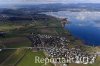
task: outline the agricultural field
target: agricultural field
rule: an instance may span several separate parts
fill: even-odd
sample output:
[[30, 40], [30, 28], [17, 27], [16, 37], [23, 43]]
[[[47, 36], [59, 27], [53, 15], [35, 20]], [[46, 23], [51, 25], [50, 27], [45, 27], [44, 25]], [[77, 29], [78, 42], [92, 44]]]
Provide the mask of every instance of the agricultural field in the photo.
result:
[[26, 47], [30, 47], [31, 45], [31, 43], [29, 39], [25, 37], [13, 37], [9, 38], [3, 39], [3, 44], [4, 44], [6, 48], [15, 48]]
[[6, 32], [17, 28], [21, 28], [23, 26], [19, 25], [11, 25], [7, 24], [3, 24], [1, 25], [0, 26], [0, 31], [6, 31]]
[[16, 65], [18, 61], [22, 58], [23, 58], [23, 57], [27, 51], [27, 49], [18, 49], [14, 52], [3, 61], [0, 65], [3, 66], [7, 66]]
[[16, 51], [14, 50], [2, 50], [0, 53], [0, 64], [7, 58]]
[[23, 58], [17, 65], [18, 66], [37, 66], [38, 65], [39, 66], [43, 64], [35, 64], [34, 58], [36, 57], [34, 56], [44, 57], [44, 56], [43, 52], [32, 52], [30, 49]]
[[[20, 62], [16, 65], [19, 66], [45, 66], [43, 63], [35, 63], [35, 56], [37, 56], [41, 58], [45, 58], [45, 56], [43, 52], [42, 51], [34, 52], [31, 50], [29, 50], [23, 58], [24, 59], [20, 60]], [[46, 66], [54, 66], [51, 64], [47, 64]]]

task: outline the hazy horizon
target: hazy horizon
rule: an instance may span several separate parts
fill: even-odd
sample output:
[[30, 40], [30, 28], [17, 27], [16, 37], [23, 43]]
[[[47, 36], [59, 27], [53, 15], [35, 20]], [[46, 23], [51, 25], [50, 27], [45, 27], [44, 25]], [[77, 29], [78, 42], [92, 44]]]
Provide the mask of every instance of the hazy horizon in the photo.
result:
[[16, 4], [42, 4], [55, 3], [62, 3], [66, 4], [75, 3], [100, 3], [100, 0], [0, 0], [0, 5], [4, 5], [11, 4], [11, 5]]

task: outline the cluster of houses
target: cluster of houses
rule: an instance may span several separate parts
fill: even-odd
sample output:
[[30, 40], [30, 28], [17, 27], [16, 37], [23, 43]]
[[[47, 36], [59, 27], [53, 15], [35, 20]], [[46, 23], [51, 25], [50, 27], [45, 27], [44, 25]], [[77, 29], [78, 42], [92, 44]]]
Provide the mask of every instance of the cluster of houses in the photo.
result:
[[66, 45], [64, 44], [68, 42], [68, 40], [64, 37], [56, 36], [52, 35], [54, 36], [49, 35], [45, 35], [37, 34], [38, 35], [34, 34], [32, 36], [31, 34], [28, 38], [31, 40], [32, 44], [32, 47], [42, 47], [42, 48], [46, 47], [44, 48], [49, 47], [60, 47], [64, 45]]
[[[91, 64], [95, 62], [96, 56], [95, 54], [90, 54], [83, 51], [79, 49], [73, 48], [70, 49], [66, 48], [66, 49], [62, 47], [60, 48], [46, 48], [45, 51], [48, 55], [50, 58], [56, 58], [59, 60], [57, 62], [60, 62], [60, 64], [63, 57], [64, 61], [67, 61], [64, 63], [71, 63], [84, 64]], [[61, 59], [59, 59], [59, 58], [60, 58]]]
[[81, 50], [82, 49], [76, 48], [67, 48], [67, 44], [66, 43], [70, 42], [64, 37], [57, 36], [45, 35], [38, 34], [36, 35], [37, 34], [33, 34], [28, 37], [31, 41], [32, 43], [32, 47], [37, 48], [40, 50], [44, 50], [45, 53], [46, 51], [47, 56], [51, 58], [63, 58], [61, 57], [66, 58], [64, 59], [68, 61], [65, 63], [81, 63], [86, 64], [90, 63], [90, 64], [94, 63], [96, 57], [95, 53], [91, 54], [90, 54], [86, 52]]

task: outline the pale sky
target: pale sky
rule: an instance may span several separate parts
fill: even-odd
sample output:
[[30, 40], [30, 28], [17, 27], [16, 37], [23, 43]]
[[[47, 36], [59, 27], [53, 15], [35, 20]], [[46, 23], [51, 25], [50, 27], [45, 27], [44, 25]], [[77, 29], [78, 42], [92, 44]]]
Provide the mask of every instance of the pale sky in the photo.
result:
[[20, 3], [100, 3], [100, 0], [0, 0], [0, 4], [7, 4]]

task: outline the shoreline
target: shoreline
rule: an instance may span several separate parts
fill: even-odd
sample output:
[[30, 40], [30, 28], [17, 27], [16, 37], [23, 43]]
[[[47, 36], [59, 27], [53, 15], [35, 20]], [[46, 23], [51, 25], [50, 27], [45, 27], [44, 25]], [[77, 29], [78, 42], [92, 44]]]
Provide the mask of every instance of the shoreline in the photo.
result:
[[[79, 41], [83, 43], [81, 45], [88, 48], [89, 49], [88, 47], [92, 48], [92, 51], [94, 48], [95, 52], [98, 52], [99, 51], [100, 52], [99, 48], [100, 49], [100, 46], [91, 46], [91, 45], [86, 45], [86, 44], [84, 44], [83, 40], [80, 39], [75, 39], [75, 37], [71, 35], [71, 33], [67, 29], [65, 29], [63, 27], [61, 29], [63, 29], [64, 33], [66, 33], [66, 36], [68, 36], [68, 34], [70, 35], [69, 37], [72, 37], [74, 40]], [[51, 16], [59, 20], [60, 22], [61, 18], [57, 18], [57, 17]], [[49, 15], [50, 17], [51, 15]], [[96, 48], [98, 48], [97, 50]], [[68, 32], [66, 33], [66, 32]], [[67, 34], [67, 33], [69, 33]], [[61, 23], [60, 23], [61, 24]]]

